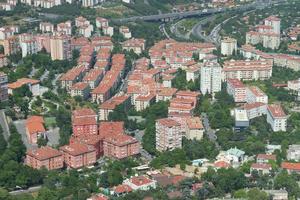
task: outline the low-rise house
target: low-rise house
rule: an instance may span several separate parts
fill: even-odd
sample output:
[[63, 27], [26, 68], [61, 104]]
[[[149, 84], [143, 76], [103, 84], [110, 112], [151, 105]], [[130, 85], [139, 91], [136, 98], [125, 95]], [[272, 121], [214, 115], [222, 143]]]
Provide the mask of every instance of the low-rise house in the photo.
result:
[[197, 140], [201, 140], [203, 137], [204, 132], [204, 128], [201, 120], [200, 117], [191, 117], [187, 119], [187, 126], [186, 133], [185, 135], [187, 139], [191, 140], [195, 139]]
[[89, 200], [109, 200], [109, 199], [106, 195], [99, 193], [100, 194], [95, 194], [88, 198], [86, 199]]
[[287, 124], [287, 120], [288, 116], [285, 113], [283, 109], [280, 105], [272, 104], [271, 104], [267, 106], [267, 121], [271, 126], [271, 127], [274, 132], [281, 131], [286, 131]]
[[36, 169], [40, 169], [43, 167], [44, 167], [49, 170], [59, 169], [63, 168], [64, 160], [63, 154], [59, 151], [48, 146], [47, 146], [36, 149], [32, 149], [28, 151], [27, 150], [25, 162], [26, 165]]
[[130, 39], [132, 36], [130, 31], [128, 27], [124, 26], [121, 26], [119, 29], [120, 34], [123, 35], [124, 38], [126, 39]]
[[79, 143], [75, 143], [71, 144], [60, 147], [60, 151], [62, 151], [64, 155], [64, 160], [67, 167], [75, 169], [87, 166], [89, 166], [93, 165], [96, 161], [96, 151], [94, 147], [92, 146], [87, 145]]
[[269, 161], [276, 161], [276, 155], [268, 154], [258, 154], [256, 158], [256, 162], [259, 163], [269, 163]]
[[30, 116], [26, 121], [26, 133], [28, 141], [31, 144], [37, 144], [38, 138], [41, 137], [45, 137], [46, 135], [46, 130], [44, 126], [44, 121], [43, 117], [39, 116]]
[[32, 92], [33, 96], [37, 96], [40, 95], [40, 82], [41, 81], [27, 78], [20, 78], [22, 79], [18, 79], [16, 82], [10, 83], [8, 85], [8, 94], [12, 95], [14, 90], [19, 88], [25, 85], [27, 85], [28, 86], [30, 91]]
[[123, 183], [123, 184], [127, 184], [129, 186], [134, 190], [146, 190], [155, 189], [156, 187], [156, 181], [148, 178], [144, 176], [136, 176], [129, 179], [126, 179]]
[[129, 193], [133, 191], [133, 190], [130, 186], [125, 184], [120, 184], [122, 185], [115, 186], [113, 189], [114, 194], [117, 196], [121, 196]]
[[229, 159], [230, 163], [243, 163], [245, 159], [245, 152], [241, 150], [240, 150], [235, 147], [236, 148], [232, 148], [226, 151], [226, 157]]
[[265, 192], [270, 195], [271, 200], [288, 200], [288, 192], [286, 190], [282, 189], [283, 190], [262, 190]]
[[295, 144], [293, 145], [289, 145], [289, 147], [287, 151], [287, 159], [289, 160], [300, 161], [300, 145]]
[[253, 171], [257, 171], [259, 173], [264, 174], [262, 175], [269, 174], [272, 169], [272, 168], [271, 164], [263, 163], [253, 163], [250, 168], [250, 172], [252, 173]]
[[288, 170], [286, 171], [290, 174], [294, 172], [296, 173], [300, 173], [300, 163], [283, 162], [282, 162], [281, 167], [283, 169]]

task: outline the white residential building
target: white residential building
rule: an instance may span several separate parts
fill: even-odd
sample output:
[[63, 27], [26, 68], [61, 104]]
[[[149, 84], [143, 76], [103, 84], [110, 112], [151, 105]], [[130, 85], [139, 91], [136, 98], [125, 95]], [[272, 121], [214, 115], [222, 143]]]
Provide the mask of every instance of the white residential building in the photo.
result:
[[290, 160], [300, 161], [300, 146], [299, 144], [295, 144], [293, 145], [289, 145], [289, 147], [287, 151], [287, 159]]
[[271, 126], [271, 127], [274, 132], [283, 131], [285, 132], [286, 130], [287, 124], [287, 120], [288, 116], [285, 113], [283, 109], [280, 105], [272, 104], [267, 106], [267, 121]]
[[144, 176], [135, 176], [128, 179], [127, 179], [122, 183], [129, 186], [134, 190], [142, 190], [147, 191], [145, 190], [155, 189], [156, 187], [157, 181], [155, 180], [150, 179]]
[[259, 88], [255, 86], [249, 86], [251, 87], [247, 87], [246, 94], [246, 101], [247, 103], [251, 103], [260, 102], [266, 104], [268, 103], [268, 96]]
[[233, 38], [227, 38], [229, 37], [225, 38], [221, 41], [221, 54], [226, 56], [230, 56], [231, 55], [235, 52], [236, 52], [237, 48], [237, 40]]
[[221, 85], [222, 73], [222, 69], [220, 65], [218, 63], [214, 62], [207, 62], [201, 67], [200, 72], [200, 89], [202, 94], [207, 94], [205, 93], [211, 94], [215, 94], [213, 93], [217, 92], [221, 91]]
[[242, 109], [246, 110], [247, 114], [247, 115], [249, 119], [250, 120], [255, 118], [266, 114], [267, 110], [267, 105], [263, 103], [259, 102], [254, 102], [256, 103], [248, 103], [243, 105], [242, 108]]

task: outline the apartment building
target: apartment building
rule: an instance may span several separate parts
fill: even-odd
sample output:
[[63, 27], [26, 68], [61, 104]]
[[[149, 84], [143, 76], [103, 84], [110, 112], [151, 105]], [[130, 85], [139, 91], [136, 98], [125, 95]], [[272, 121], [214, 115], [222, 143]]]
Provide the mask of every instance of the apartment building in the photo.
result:
[[267, 121], [271, 126], [271, 127], [274, 132], [283, 131], [285, 132], [286, 130], [287, 124], [287, 120], [288, 116], [285, 113], [283, 109], [280, 105], [275, 104], [271, 104], [267, 106]]
[[38, 46], [37, 42], [33, 37], [32, 39], [22, 40], [21, 39], [20, 44], [22, 55], [22, 57], [26, 57], [28, 55], [36, 54], [38, 51]]
[[222, 79], [225, 80], [229, 79], [250, 80], [264, 80], [269, 79], [272, 75], [272, 68], [273, 64], [272, 61], [268, 60], [231, 60], [229, 61], [225, 61], [223, 66], [223, 70]]
[[136, 111], [141, 111], [147, 108], [153, 103], [155, 102], [156, 95], [153, 93], [150, 93], [146, 94], [142, 94], [136, 97], [134, 102], [134, 106]]
[[95, 69], [91, 69], [84, 77], [82, 81], [89, 84], [89, 85], [91, 89], [95, 89], [99, 84], [103, 78], [104, 76], [104, 70], [102, 69], [98, 69], [99, 68]]
[[269, 103], [268, 102], [268, 97], [261, 89], [256, 86], [249, 86], [248, 88], [247, 86], [246, 93], [246, 102], [248, 103], [252, 103], [259, 102], [265, 104]]
[[122, 49], [128, 51], [132, 51], [137, 54], [140, 55], [145, 49], [145, 40], [143, 39], [132, 38], [128, 40], [127, 40], [122, 43]]
[[86, 68], [83, 66], [78, 66], [71, 69], [64, 74], [59, 78], [60, 84], [61, 82], [61, 87], [64, 88], [69, 91], [73, 85], [74, 84], [81, 81], [84, 76], [86, 72]]
[[96, 151], [94, 147], [80, 143], [74, 143], [60, 147], [60, 151], [63, 153], [65, 163], [68, 168], [70, 168], [77, 169], [82, 167], [89, 166], [93, 165], [96, 161]]
[[70, 59], [72, 55], [71, 52], [71, 38], [66, 35], [63, 35], [59, 36], [54, 36], [50, 39], [50, 43], [51, 59], [54, 60], [61, 60]]
[[227, 93], [232, 96], [235, 102], [238, 103], [245, 102], [246, 100], [246, 88], [244, 84], [238, 79], [228, 79], [227, 82]]
[[88, 99], [90, 95], [90, 87], [88, 83], [82, 82], [78, 82], [74, 84], [73, 84], [71, 88], [70, 89], [70, 93], [72, 97], [74, 97], [78, 96], [82, 98], [84, 100]]
[[163, 118], [165, 119], [160, 119], [156, 121], [156, 149], [161, 152], [163, 151], [172, 150], [183, 147], [182, 146], [182, 136], [180, 130], [180, 124], [174, 120], [169, 118]]
[[52, 170], [59, 169], [63, 168], [64, 164], [64, 159], [63, 154], [59, 151], [48, 146], [47, 146], [36, 149], [32, 149], [27, 151], [26, 156], [25, 163], [26, 165], [35, 169], [40, 169], [44, 167], [48, 170]]
[[227, 38], [222, 39], [221, 42], [221, 54], [225, 56], [229, 56], [233, 54], [237, 51], [237, 40], [233, 38], [225, 37]]
[[43, 33], [49, 32], [52, 33], [54, 32], [54, 25], [52, 23], [46, 22], [41, 22], [39, 25], [39, 30]]
[[130, 96], [126, 95], [121, 95], [123, 96], [116, 96], [102, 103], [99, 107], [99, 119], [100, 121], [104, 121], [108, 120], [108, 117], [111, 112], [113, 112], [116, 107], [122, 105], [125, 111], [129, 109], [131, 105], [131, 101]]
[[221, 66], [218, 63], [214, 62], [207, 62], [201, 67], [200, 72], [200, 90], [203, 95], [208, 93], [209, 94], [213, 94], [217, 92], [221, 91], [222, 70]]
[[81, 108], [83, 109], [78, 109], [73, 111], [72, 114], [72, 124], [73, 136], [75, 137], [79, 137], [89, 135], [97, 135], [98, 133], [98, 117], [96, 113], [91, 109], [85, 108]]
[[0, 54], [0, 68], [1, 68], [8, 65], [8, 61], [9, 63], [7, 56], [3, 55], [5, 54]]
[[250, 120], [263, 115], [267, 114], [267, 104], [265, 104], [260, 102], [256, 102], [254, 103], [247, 103], [242, 106], [242, 109], [246, 110], [247, 114], [247, 115]]
[[4, 101], [8, 100], [8, 78], [6, 74], [2, 72], [0, 72], [0, 100], [1, 102]]
[[298, 162], [299, 160], [300, 162], [300, 145], [296, 144], [292, 144], [294, 145], [289, 145], [289, 147], [287, 151], [287, 160], [293, 160]]
[[105, 137], [103, 141], [104, 156], [117, 159], [121, 159], [136, 155], [140, 153], [140, 147], [139, 143], [135, 138], [125, 134], [122, 134], [118, 135], [114, 134], [109, 137]]

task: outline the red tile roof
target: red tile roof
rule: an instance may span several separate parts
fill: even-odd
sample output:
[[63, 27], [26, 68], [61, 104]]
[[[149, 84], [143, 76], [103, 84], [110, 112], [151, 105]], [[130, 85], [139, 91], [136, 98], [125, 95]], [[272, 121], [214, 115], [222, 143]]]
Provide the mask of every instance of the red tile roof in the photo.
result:
[[92, 146], [84, 144], [78, 143], [74, 143], [60, 147], [60, 150], [69, 154], [73, 156], [77, 156], [83, 154], [93, 152], [95, 151], [95, 148]]
[[168, 118], [164, 118], [162, 119], [158, 119], [157, 122], [162, 125], [168, 127], [180, 126], [180, 124], [176, 121], [172, 119]]
[[124, 132], [124, 122], [100, 122], [99, 129], [99, 135], [103, 137], [107, 137], [112, 135], [116, 135], [123, 134]]
[[189, 129], [202, 129], [204, 128], [201, 120], [200, 117], [189, 117], [191, 118], [187, 118], [187, 125]]
[[257, 157], [257, 159], [272, 160], [276, 160], [276, 155], [268, 154], [258, 154]]
[[300, 163], [294, 163], [288, 162], [284, 162], [281, 164], [281, 168], [288, 170], [300, 170]]
[[270, 104], [269, 106], [268, 104], [268, 109], [271, 114], [274, 118], [282, 118], [287, 116], [284, 111], [282, 107], [280, 106], [282, 105], [274, 104]]
[[71, 90], [84, 90], [88, 88], [89, 86], [89, 84], [84, 82], [77, 82], [79, 83], [74, 83], [76, 84], [72, 85]]
[[123, 185], [119, 185], [117, 186], [113, 189], [115, 193], [119, 194], [132, 192], [133, 190], [131, 187], [125, 184], [121, 184]]
[[251, 166], [252, 169], [272, 169], [272, 168], [271, 164], [263, 163], [253, 163]]
[[64, 155], [61, 152], [48, 146], [44, 146], [46, 147], [42, 147], [37, 149], [32, 149], [27, 151], [27, 155], [28, 155], [35, 158], [35, 159], [40, 160], [40, 161], [45, 160], [56, 157]]
[[154, 181], [144, 176], [134, 176], [136, 177], [132, 177], [129, 181], [133, 184], [137, 186], [140, 186], [149, 184], [153, 182]]

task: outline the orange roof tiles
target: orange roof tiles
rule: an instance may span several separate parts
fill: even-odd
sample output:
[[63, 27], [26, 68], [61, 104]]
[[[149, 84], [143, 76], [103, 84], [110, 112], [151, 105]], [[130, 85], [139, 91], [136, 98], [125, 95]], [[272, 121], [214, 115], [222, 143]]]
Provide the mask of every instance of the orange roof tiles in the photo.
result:
[[188, 118], [187, 121], [187, 125], [189, 129], [202, 129], [204, 128], [201, 120], [200, 117], [190, 117], [192, 118]]
[[26, 128], [27, 130], [30, 135], [32, 134], [44, 132], [46, 131], [44, 127], [44, 121], [42, 117], [38, 116], [33, 116], [29, 117], [26, 121]]
[[24, 85], [29, 84], [34, 85], [39, 83], [41, 81], [27, 78], [20, 78], [22, 79], [18, 79], [16, 82], [8, 84], [8, 88], [12, 89], [16, 89], [22, 87]]
[[247, 88], [257, 97], [262, 97], [267, 95], [259, 88], [255, 86], [251, 86]]
[[227, 84], [230, 84], [232, 87], [237, 88], [244, 88], [245, 86], [242, 81], [241, 81], [238, 79], [227, 79]]
[[272, 168], [271, 164], [263, 163], [253, 163], [251, 166], [251, 168], [256, 169], [271, 169]]
[[157, 92], [157, 95], [160, 96], [174, 96], [176, 94], [177, 90], [176, 88], [163, 88]]
[[133, 137], [125, 134], [121, 134], [117, 135], [118, 134], [114, 134], [108, 137], [104, 137], [104, 141], [110, 143], [111, 143], [117, 146], [123, 146], [134, 143], [138, 143], [138, 141]]
[[92, 146], [84, 144], [78, 143], [74, 143], [60, 147], [60, 150], [65, 152], [73, 156], [77, 156], [82, 154], [89, 153], [95, 151], [95, 148]]
[[97, 121], [95, 117], [86, 117], [82, 118], [74, 118], [72, 121], [72, 125], [75, 126], [80, 126], [93, 125], [97, 125]]
[[300, 163], [294, 163], [288, 162], [284, 162], [281, 164], [281, 168], [288, 170], [300, 170]]
[[77, 109], [72, 112], [72, 116], [73, 118], [84, 117], [91, 116], [95, 116], [97, 115], [95, 111], [89, 108], [79, 108], [81, 109]]
[[180, 126], [180, 124], [176, 121], [170, 118], [164, 118], [162, 119], [158, 119], [157, 122], [162, 125], [168, 127]]
[[134, 176], [136, 177], [132, 177], [130, 180], [130, 182], [137, 186], [147, 185], [148, 184], [154, 181], [144, 176]]
[[116, 96], [104, 102], [100, 105], [100, 109], [107, 109], [112, 110], [117, 106], [123, 103], [130, 98], [129, 97], [128, 95], [123, 95], [121, 96]]
[[89, 87], [89, 84], [84, 82], [78, 82], [79, 83], [75, 83], [73, 86], [72, 84], [71, 90], [84, 90]]
[[267, 105], [265, 104], [260, 102], [256, 102], [254, 103], [248, 103], [243, 105], [242, 108], [246, 109], [244, 110], [249, 110], [263, 106]]
[[80, 76], [81, 73], [85, 72], [86, 68], [83, 66], [78, 66], [76, 67], [71, 69], [61, 76], [60, 79], [62, 81], [73, 81], [79, 76]]
[[258, 154], [257, 157], [257, 159], [272, 160], [276, 160], [276, 155], [268, 154]]
[[98, 68], [100, 69], [95, 68], [97, 69], [93, 69], [91, 70], [84, 76], [83, 81], [94, 81], [96, 80], [104, 74], [104, 73], [103, 69]]
[[282, 107], [280, 106], [282, 105], [275, 104], [271, 104], [267, 106], [269, 111], [274, 118], [282, 118], [287, 116], [284, 111]]
[[125, 184], [121, 184], [123, 185], [119, 185], [117, 186], [113, 189], [115, 193], [119, 194], [132, 192], [133, 190], [131, 187]]
[[100, 122], [99, 129], [99, 135], [102, 137], [108, 137], [112, 135], [119, 135], [124, 133], [124, 122]]
[[218, 161], [214, 163], [214, 166], [217, 168], [228, 168], [232, 166], [228, 163], [224, 161]]
[[41, 161], [60, 156], [62, 156], [62, 153], [59, 151], [48, 146], [44, 146], [46, 147], [42, 147], [37, 149], [32, 149], [27, 151], [27, 155], [28, 155], [35, 158], [36, 159]]

